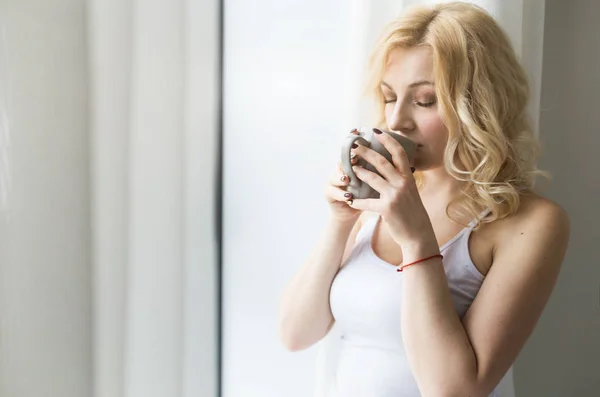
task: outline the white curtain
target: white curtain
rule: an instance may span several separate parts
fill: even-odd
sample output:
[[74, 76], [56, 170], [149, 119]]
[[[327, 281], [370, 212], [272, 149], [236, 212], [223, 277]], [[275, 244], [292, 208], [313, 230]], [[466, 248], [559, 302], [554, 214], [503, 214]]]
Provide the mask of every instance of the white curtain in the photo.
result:
[[0, 261], [0, 395], [12, 397], [56, 396], [67, 397], [147, 397], [216, 395], [218, 382], [217, 243], [217, 201], [219, 66], [219, 0], [52, 0], [3, 0], [0, 4], [0, 176], [2, 211]]
[[[530, 1], [524, 0], [472, 0], [471, 2], [484, 8], [492, 14], [509, 35], [516, 51], [527, 71], [532, 87], [530, 110], [536, 134], [539, 120], [543, 47], [545, 0]], [[413, 5], [443, 3], [452, 0], [379, 0], [375, 1], [357, 0], [354, 4], [359, 13], [356, 13], [357, 21], [356, 25], [363, 38], [355, 48], [357, 60], [368, 55], [371, 46], [380, 32], [381, 27], [405, 8]], [[319, 344], [316, 369], [316, 384], [315, 397], [329, 397], [335, 388], [334, 381], [336, 361], [340, 346], [339, 341], [340, 334], [335, 325], [330, 332]], [[499, 389], [501, 397], [515, 397], [512, 367], [499, 385]], [[356, 100], [356, 115], [364, 120], [370, 110], [360, 101]], [[362, 77], [358, 73], [350, 78], [358, 82]]]
[[92, 162], [95, 292], [96, 397], [194, 396], [216, 392], [217, 373], [216, 248], [216, 197], [218, 69], [218, 2], [198, 0], [155, 0], [149, 1], [91, 0], [88, 12], [89, 24], [92, 93], [91, 110]]
[[77, 397], [92, 395], [92, 334], [89, 200], [87, 114], [87, 74], [85, 64], [84, 8], [81, 2], [66, 0], [53, 2], [26, 0], [2, 0], [0, 4], [0, 183], [2, 201], [0, 225], [0, 395], [9, 397], [60, 396]]

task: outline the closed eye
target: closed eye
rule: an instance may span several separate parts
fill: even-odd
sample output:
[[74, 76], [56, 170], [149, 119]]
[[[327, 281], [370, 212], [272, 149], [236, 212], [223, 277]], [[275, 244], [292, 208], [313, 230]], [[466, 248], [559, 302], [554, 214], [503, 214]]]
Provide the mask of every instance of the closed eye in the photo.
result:
[[413, 102], [418, 106], [423, 107], [429, 107], [433, 106], [436, 102], [434, 99], [433, 101], [427, 102], [421, 102], [417, 101]]

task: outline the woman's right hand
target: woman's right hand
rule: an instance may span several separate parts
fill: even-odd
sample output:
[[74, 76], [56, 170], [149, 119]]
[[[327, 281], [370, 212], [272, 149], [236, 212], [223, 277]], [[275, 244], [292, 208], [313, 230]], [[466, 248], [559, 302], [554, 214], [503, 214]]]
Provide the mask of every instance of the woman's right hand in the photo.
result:
[[[333, 218], [341, 222], [355, 222], [362, 211], [355, 209], [348, 205], [347, 201], [353, 200], [352, 194], [346, 191], [346, 189], [349, 183], [349, 177], [344, 172], [341, 165], [341, 162], [338, 162], [337, 169], [330, 178], [328, 185], [326, 187], [325, 192], [326, 198], [330, 206]], [[354, 157], [352, 160], [352, 164], [356, 164], [358, 158]]]

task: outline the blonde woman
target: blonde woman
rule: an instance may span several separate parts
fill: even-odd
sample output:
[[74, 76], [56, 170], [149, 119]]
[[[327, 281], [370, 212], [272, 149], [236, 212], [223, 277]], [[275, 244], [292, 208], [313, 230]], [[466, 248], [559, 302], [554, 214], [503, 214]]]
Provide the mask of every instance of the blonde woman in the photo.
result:
[[281, 301], [280, 332], [284, 345], [291, 351], [306, 349], [326, 336], [334, 324], [339, 333], [340, 352], [336, 359], [334, 386], [328, 395], [339, 397], [482, 397], [499, 395], [497, 385], [512, 365], [535, 326], [554, 287], [568, 243], [569, 221], [562, 208], [534, 192], [537, 144], [527, 118], [528, 87], [524, 70], [518, 61], [508, 39], [495, 20], [481, 8], [467, 3], [450, 3], [429, 7], [412, 9], [388, 25], [377, 44], [370, 62], [370, 90], [380, 105], [378, 127], [408, 137], [419, 145], [411, 165], [401, 146], [385, 134], [375, 134], [393, 156], [393, 163], [364, 146], [355, 147], [354, 154], [375, 166], [382, 176], [355, 166], [356, 175], [380, 193], [380, 199], [353, 199], [345, 190], [348, 180], [339, 167], [325, 191], [332, 213], [318, 245], [287, 288]]

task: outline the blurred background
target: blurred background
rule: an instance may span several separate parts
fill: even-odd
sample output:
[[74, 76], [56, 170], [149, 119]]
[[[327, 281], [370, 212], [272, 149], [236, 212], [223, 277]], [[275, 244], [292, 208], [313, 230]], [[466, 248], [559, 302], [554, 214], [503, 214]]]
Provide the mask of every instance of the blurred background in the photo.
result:
[[[317, 240], [328, 213], [322, 190], [338, 157], [340, 140], [352, 127], [369, 124], [369, 106], [360, 98], [364, 64], [381, 26], [410, 5], [435, 1], [415, 0], [0, 0], [0, 397], [305, 397], [313, 394], [320, 345], [294, 354], [283, 349], [277, 336], [277, 307], [281, 292]], [[600, 240], [600, 167], [597, 163], [600, 140], [596, 94], [600, 91], [600, 2], [588, 0], [472, 0], [487, 9], [508, 32], [532, 82], [531, 114], [544, 147], [540, 166], [554, 176], [545, 194], [568, 210], [572, 224], [571, 244], [558, 283], [536, 330], [515, 364], [507, 397], [597, 397], [600, 389], [600, 268], [595, 244]]]

